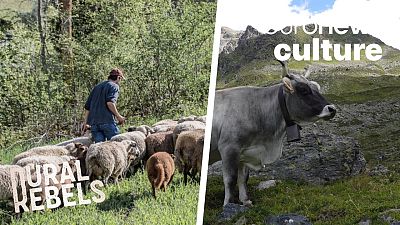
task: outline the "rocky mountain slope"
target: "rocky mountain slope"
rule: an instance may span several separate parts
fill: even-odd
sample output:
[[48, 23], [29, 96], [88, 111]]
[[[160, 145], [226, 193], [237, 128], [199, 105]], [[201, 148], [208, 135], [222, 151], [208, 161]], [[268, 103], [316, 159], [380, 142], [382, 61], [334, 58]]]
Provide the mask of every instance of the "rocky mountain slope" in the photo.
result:
[[[280, 66], [276, 62], [273, 53], [275, 46], [281, 43], [285, 43], [291, 46], [294, 44], [311, 44], [313, 38], [320, 38], [320, 40], [330, 40], [331, 43], [348, 44], [357, 44], [364, 43], [367, 45], [373, 43], [379, 44], [383, 50], [383, 56], [381, 60], [375, 62], [366, 60], [365, 57], [358, 61], [318, 61], [296, 62], [293, 59], [289, 64], [292, 69], [302, 69], [307, 64], [312, 64], [315, 70], [322, 70], [329, 72], [336, 69], [337, 66], [353, 68], [361, 67], [368, 75], [384, 75], [382, 74], [397, 75], [400, 71], [400, 51], [384, 44], [381, 40], [368, 34], [353, 34], [349, 30], [346, 34], [340, 35], [335, 33], [329, 35], [327, 26], [323, 28], [323, 34], [316, 33], [311, 35], [305, 34], [303, 30], [299, 27], [297, 34], [291, 33], [286, 35], [279, 31], [274, 34], [261, 34], [250, 25], [238, 40], [236, 48], [232, 51], [221, 51], [219, 56], [218, 73], [218, 88], [252, 84], [260, 84], [256, 82], [280, 78], [273, 75], [279, 75]], [[308, 30], [312, 30], [314, 25], [307, 25]], [[245, 34], [251, 32], [252, 35], [245, 36]], [[287, 26], [284, 30], [289, 28]]]
[[[314, 183], [322, 183], [352, 175], [381, 166], [400, 172], [397, 168], [397, 155], [396, 150], [399, 143], [393, 135], [398, 135], [400, 131], [400, 122], [398, 109], [400, 102], [400, 51], [386, 45], [378, 39], [368, 34], [353, 34], [349, 32], [343, 35], [333, 34], [329, 36], [327, 28], [323, 28], [324, 34], [307, 35], [299, 29], [297, 34], [284, 35], [280, 31], [273, 35], [262, 34], [249, 25], [237, 40], [237, 46], [232, 52], [224, 51], [220, 52], [218, 80], [220, 88], [244, 85], [269, 85], [280, 82], [281, 67], [275, 60], [273, 50], [277, 43], [286, 43], [290, 45], [294, 43], [311, 43], [313, 37], [328, 39], [333, 43], [365, 44], [378, 43], [383, 49], [383, 58], [375, 62], [366, 60], [356, 61], [336, 61], [298, 62], [293, 60], [289, 61], [289, 69], [302, 73], [304, 66], [308, 65], [312, 71], [310, 79], [316, 81], [321, 85], [323, 94], [340, 109], [336, 117], [331, 121], [318, 123], [318, 132], [306, 127], [302, 132], [305, 138], [299, 143], [285, 145], [283, 157], [275, 163], [263, 170], [261, 174], [272, 178], [298, 180]], [[219, 166], [211, 167], [210, 174], [218, 174]], [[224, 29], [228, 32], [240, 34], [231, 30]]]

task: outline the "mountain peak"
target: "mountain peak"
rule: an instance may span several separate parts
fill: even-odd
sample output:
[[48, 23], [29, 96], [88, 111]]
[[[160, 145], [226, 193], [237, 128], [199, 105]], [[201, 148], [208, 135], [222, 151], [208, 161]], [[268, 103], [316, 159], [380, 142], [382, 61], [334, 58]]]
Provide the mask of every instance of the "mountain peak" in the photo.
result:
[[239, 43], [238, 44], [240, 45], [247, 40], [251, 38], [257, 37], [257, 36], [261, 35], [261, 33], [253, 27], [249, 25], [246, 28], [246, 29], [239, 39]]

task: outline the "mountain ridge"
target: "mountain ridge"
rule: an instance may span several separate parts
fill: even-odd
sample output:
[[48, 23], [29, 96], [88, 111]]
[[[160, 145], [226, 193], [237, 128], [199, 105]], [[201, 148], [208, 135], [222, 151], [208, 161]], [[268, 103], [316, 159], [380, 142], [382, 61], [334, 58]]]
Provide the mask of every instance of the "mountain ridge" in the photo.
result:
[[[387, 48], [393, 48], [383, 43], [380, 39], [368, 34], [361, 34], [363, 33], [353, 34], [351, 31], [351, 27], [348, 27], [349, 31], [345, 34], [328, 34], [328, 27], [322, 27], [323, 33], [321, 34], [317, 33], [308, 35], [302, 29], [298, 29], [297, 35], [293, 33], [283, 35], [282, 30], [287, 32], [288, 26], [274, 34], [263, 34], [250, 26], [248, 26], [238, 39], [237, 46], [229, 51], [220, 51], [218, 73], [221, 78], [228, 74], [236, 72], [243, 66], [255, 60], [264, 60], [271, 61], [275, 60], [273, 53], [274, 49], [277, 44], [285, 43], [290, 46], [294, 44], [311, 44], [313, 38], [318, 38], [328, 40], [332, 43], [347, 44], [362, 44], [360, 43], [370, 44], [375, 43]], [[309, 31], [312, 25], [306, 25]], [[250, 30], [252, 30], [252, 34], [249, 36]], [[234, 31], [237, 33], [241, 31]]]

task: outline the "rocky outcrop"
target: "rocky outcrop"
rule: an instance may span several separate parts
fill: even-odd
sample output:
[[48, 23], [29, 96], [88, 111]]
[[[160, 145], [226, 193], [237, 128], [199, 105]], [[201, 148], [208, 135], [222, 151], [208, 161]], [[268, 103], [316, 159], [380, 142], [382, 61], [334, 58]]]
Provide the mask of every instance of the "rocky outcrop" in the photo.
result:
[[241, 45], [245, 43], [248, 39], [257, 37], [257, 36], [261, 35], [261, 33], [253, 27], [249, 25], [249, 27], [248, 25], [245, 31], [240, 37], [238, 41], [238, 45]]
[[221, 30], [220, 45], [219, 49], [219, 53], [229, 54], [229, 53], [233, 52], [238, 45], [239, 40], [241, 36], [243, 33], [243, 31], [236, 31], [230, 28], [226, 27], [222, 27]]
[[290, 214], [284, 214], [286, 215], [272, 216], [268, 217], [265, 221], [265, 224], [270, 225], [312, 225], [312, 223], [305, 217], [300, 215]]
[[229, 54], [235, 50], [238, 46], [243, 44], [249, 39], [254, 38], [260, 35], [261, 35], [261, 33], [251, 26], [247, 26], [246, 30], [244, 31], [236, 31], [230, 28], [226, 27], [222, 27], [221, 30], [220, 44], [219, 53]]
[[[359, 174], [365, 170], [366, 166], [366, 162], [358, 143], [353, 138], [324, 133], [319, 133], [311, 127], [307, 127], [302, 129], [302, 140], [298, 142], [284, 144], [283, 154], [280, 159], [257, 172], [251, 170], [250, 174], [254, 176], [262, 176], [271, 179], [292, 180], [316, 184], [320, 184]], [[209, 175], [222, 175], [221, 168], [222, 164], [220, 161], [209, 167]]]

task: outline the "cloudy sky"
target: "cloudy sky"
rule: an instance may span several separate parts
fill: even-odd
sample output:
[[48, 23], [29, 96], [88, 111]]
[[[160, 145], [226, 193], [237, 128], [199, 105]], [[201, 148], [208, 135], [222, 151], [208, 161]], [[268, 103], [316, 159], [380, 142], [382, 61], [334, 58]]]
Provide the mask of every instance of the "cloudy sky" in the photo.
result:
[[347, 27], [348, 25], [361, 29], [364, 33], [368, 33], [380, 39], [387, 44], [400, 49], [400, 0], [218, 0], [217, 26], [226, 26], [238, 30], [244, 30], [247, 25], [251, 25], [261, 32], [265, 32], [270, 29], [280, 29], [288, 25], [300, 25], [312, 23], [317, 23], [324, 26]]

